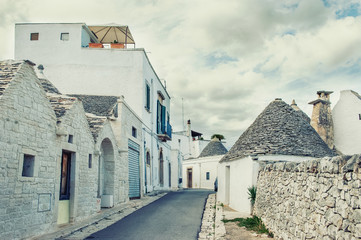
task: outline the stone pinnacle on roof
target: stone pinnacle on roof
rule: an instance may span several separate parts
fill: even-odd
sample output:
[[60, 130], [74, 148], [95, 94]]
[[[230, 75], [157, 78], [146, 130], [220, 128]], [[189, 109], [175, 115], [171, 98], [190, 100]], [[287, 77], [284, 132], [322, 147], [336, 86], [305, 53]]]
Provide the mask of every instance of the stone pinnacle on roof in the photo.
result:
[[293, 100], [290, 106], [305, 120], [306, 120], [309, 124], [311, 120], [309, 116], [300, 109], [297, 105], [294, 99]]
[[227, 153], [227, 150], [221, 142], [217, 137], [214, 137], [207, 145], [203, 150], [199, 156], [200, 157], [206, 157], [213, 156], [222, 155]]
[[334, 154], [308, 122], [307, 122], [289, 105], [280, 99], [276, 99], [275, 101], [271, 102], [244, 133], [240, 137], [230, 150], [220, 161], [230, 161], [252, 155], [283, 155], [304, 156], [315, 157], [334, 156]]

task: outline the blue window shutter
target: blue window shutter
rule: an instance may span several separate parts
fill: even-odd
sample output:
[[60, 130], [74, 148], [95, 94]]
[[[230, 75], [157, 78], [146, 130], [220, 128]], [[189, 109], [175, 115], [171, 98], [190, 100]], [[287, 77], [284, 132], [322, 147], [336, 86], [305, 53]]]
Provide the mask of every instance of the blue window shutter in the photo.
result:
[[146, 84], [146, 107], [149, 111], [150, 109], [150, 88], [148, 84]]
[[157, 104], [157, 133], [160, 133], [161, 127], [161, 105], [158, 99]]
[[161, 123], [162, 129], [161, 127], [162, 133], [165, 133], [166, 119], [166, 107], [161, 105], [162, 109]]

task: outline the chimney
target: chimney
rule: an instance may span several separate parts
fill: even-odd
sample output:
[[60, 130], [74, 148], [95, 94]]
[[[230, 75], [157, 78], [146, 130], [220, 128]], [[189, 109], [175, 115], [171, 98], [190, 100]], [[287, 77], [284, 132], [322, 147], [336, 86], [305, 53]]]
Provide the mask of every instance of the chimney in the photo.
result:
[[330, 91], [317, 91], [318, 99], [308, 103], [313, 105], [313, 110], [310, 124], [316, 131], [327, 145], [328, 145], [331, 150], [334, 146], [334, 135], [332, 115], [331, 108], [330, 95], [334, 92]]
[[290, 106], [296, 111], [300, 111], [301, 110], [297, 105], [294, 99], [293, 100]]
[[191, 136], [191, 120], [188, 120], [187, 123], [187, 130], [186, 134], [188, 137]]

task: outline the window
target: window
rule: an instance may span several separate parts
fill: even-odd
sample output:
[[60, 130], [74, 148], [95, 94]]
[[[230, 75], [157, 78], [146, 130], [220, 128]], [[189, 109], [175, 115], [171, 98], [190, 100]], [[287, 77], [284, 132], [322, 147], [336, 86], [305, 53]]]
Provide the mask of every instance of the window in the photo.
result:
[[206, 180], [209, 180], [210, 178], [210, 172], [206, 172]]
[[68, 143], [73, 143], [73, 135], [70, 135], [69, 133], [68, 139]]
[[147, 83], [146, 86], [146, 103], [145, 107], [149, 112], [150, 108], [150, 87]]
[[92, 168], [92, 154], [89, 154], [88, 161], [88, 168]]
[[361, 114], [359, 114], [359, 120], [361, 120]]
[[134, 127], [132, 127], [132, 136], [135, 138], [137, 138], [137, 129]]
[[33, 177], [34, 175], [34, 169], [35, 157], [31, 155], [24, 154], [23, 166], [22, 171], [22, 176], [25, 177]]
[[60, 39], [63, 41], [69, 41], [69, 33], [61, 33]]
[[30, 36], [30, 40], [33, 41], [39, 40], [39, 33], [31, 33]]
[[149, 165], [150, 165], [150, 154], [148, 151], [146, 154], [146, 164]]

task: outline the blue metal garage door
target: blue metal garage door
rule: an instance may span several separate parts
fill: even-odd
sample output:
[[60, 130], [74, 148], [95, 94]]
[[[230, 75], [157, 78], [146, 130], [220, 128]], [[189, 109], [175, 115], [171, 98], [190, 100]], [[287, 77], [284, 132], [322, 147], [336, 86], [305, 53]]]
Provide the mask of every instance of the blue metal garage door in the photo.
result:
[[128, 140], [128, 152], [129, 172], [129, 198], [139, 198], [140, 196], [140, 180], [139, 151], [140, 148], [138, 144], [131, 140]]

